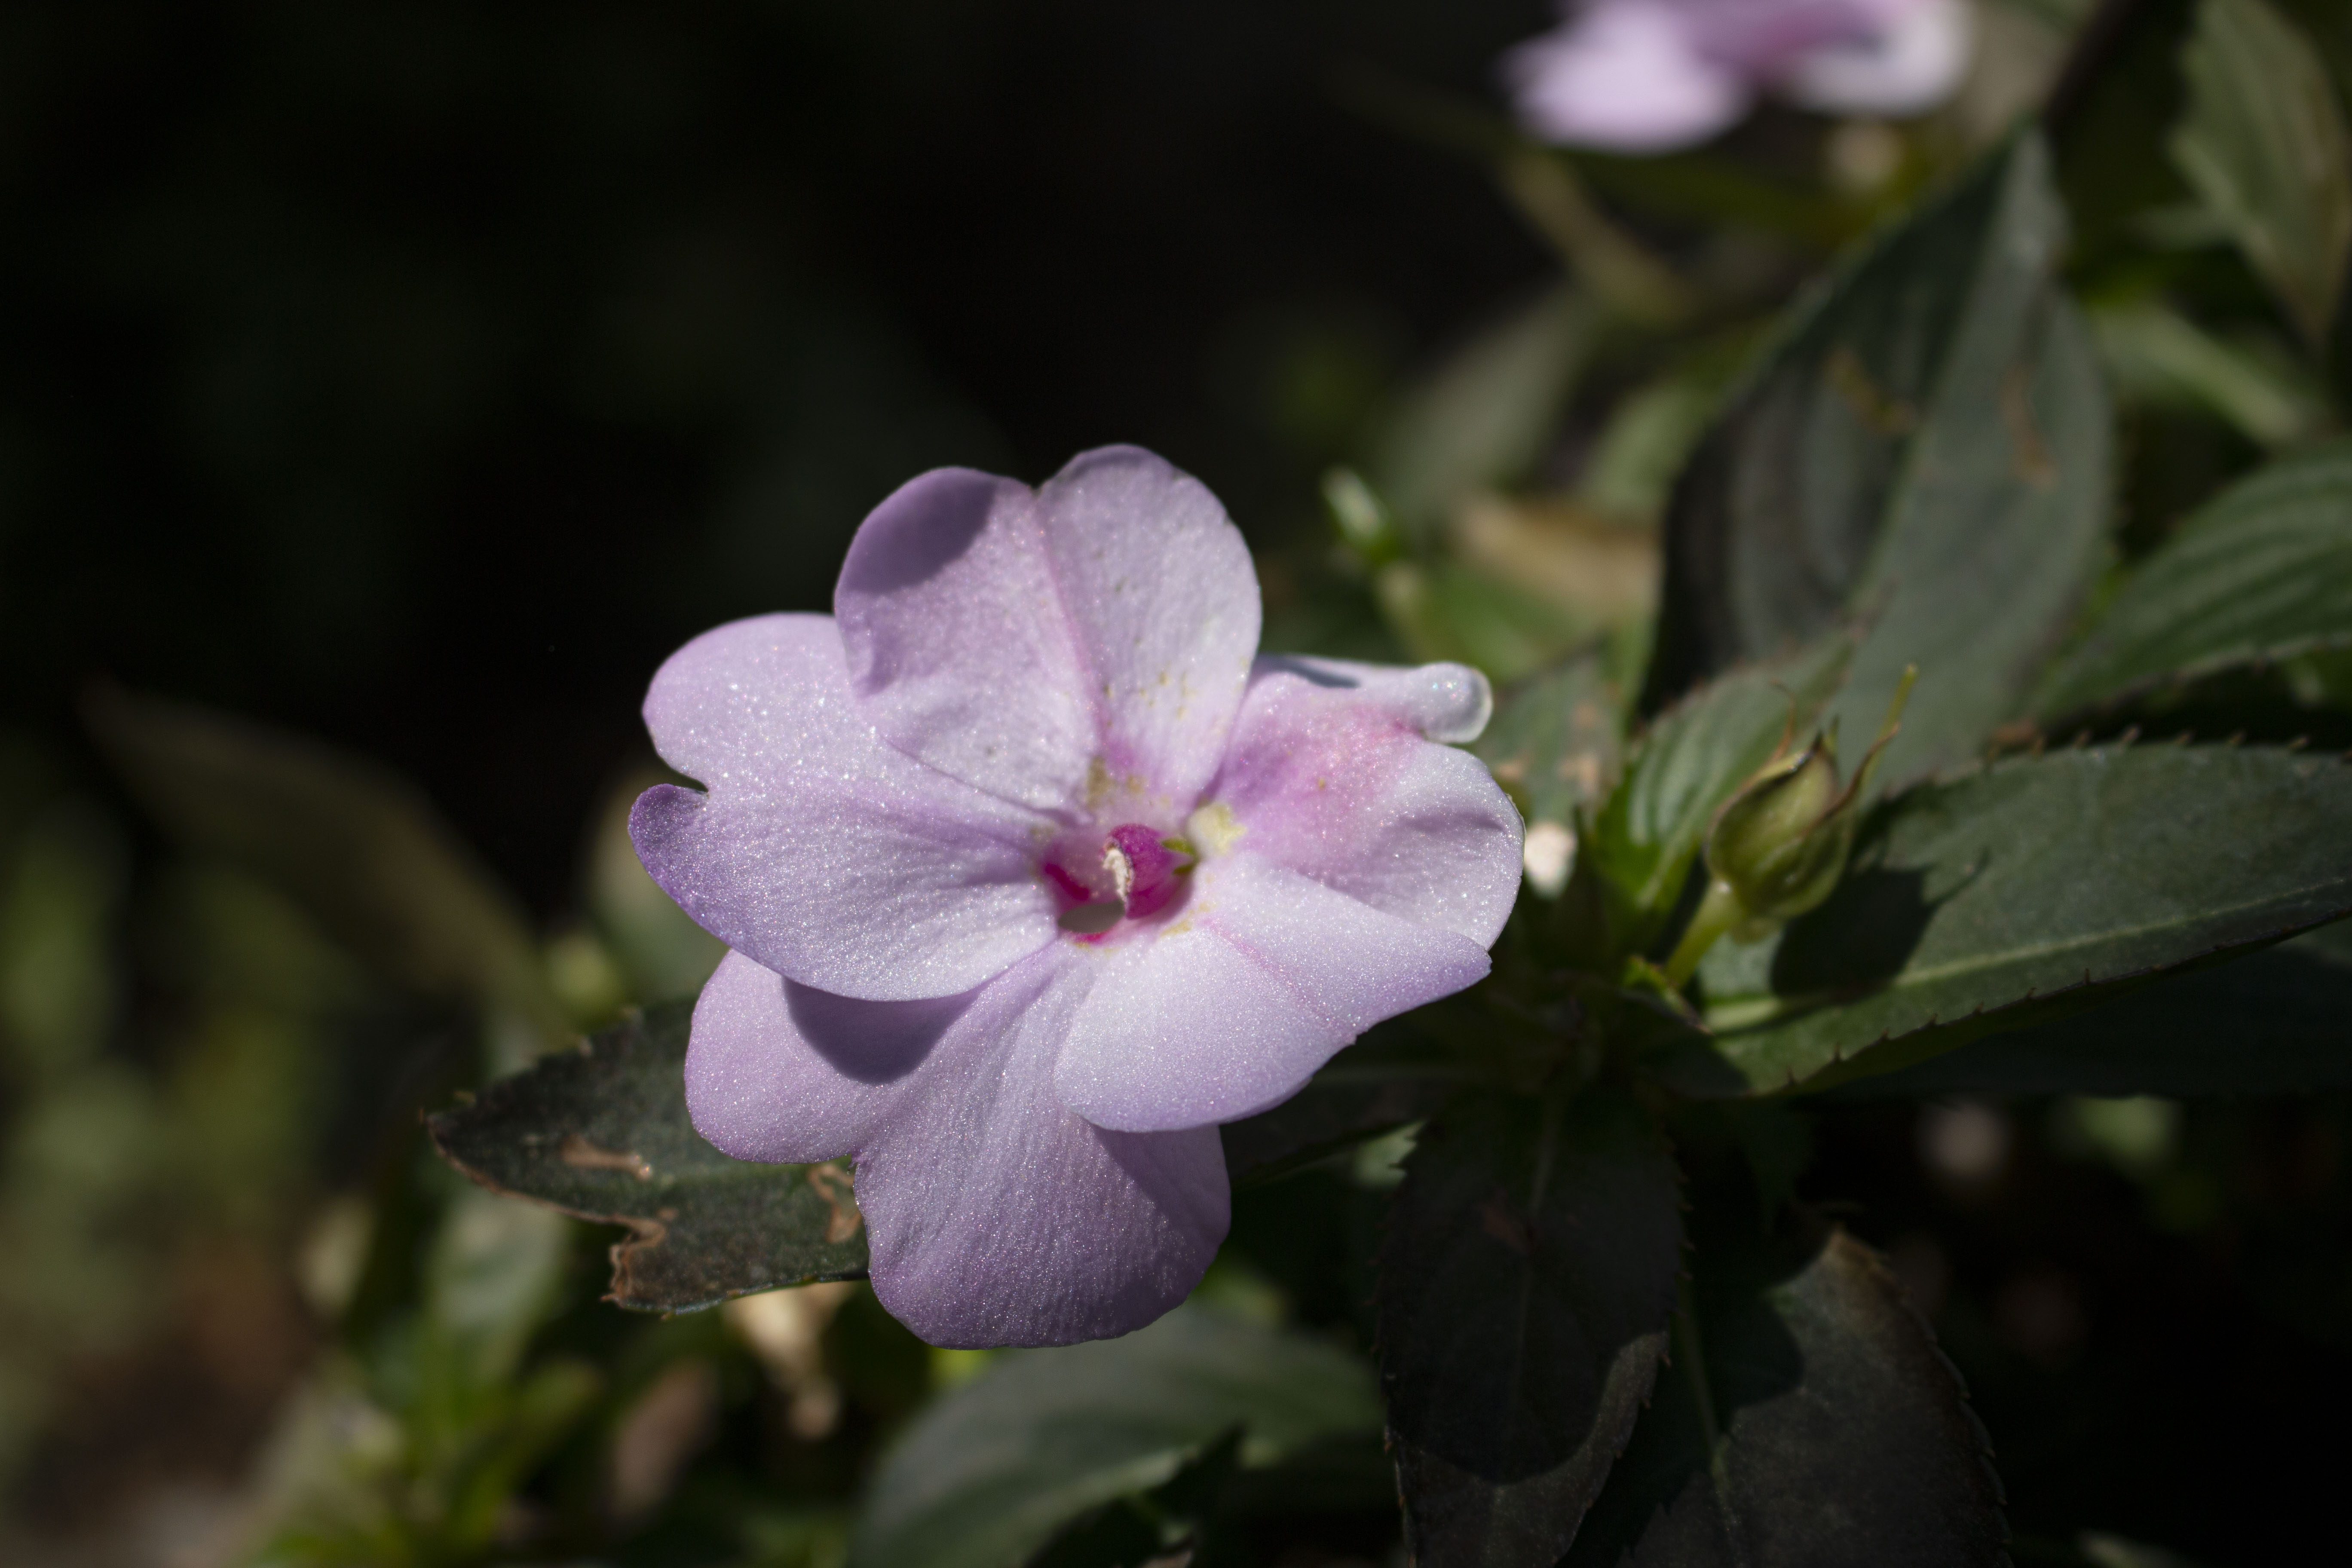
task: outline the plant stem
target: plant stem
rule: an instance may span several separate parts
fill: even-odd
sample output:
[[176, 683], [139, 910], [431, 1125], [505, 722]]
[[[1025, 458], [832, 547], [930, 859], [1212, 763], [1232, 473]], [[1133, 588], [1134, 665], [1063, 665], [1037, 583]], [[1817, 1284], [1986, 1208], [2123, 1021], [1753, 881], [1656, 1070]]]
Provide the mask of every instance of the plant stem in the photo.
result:
[[1685, 284], [1593, 204], [1573, 169], [1560, 158], [1537, 147], [1522, 146], [1499, 158], [1496, 166], [1497, 182], [1520, 212], [1604, 301], [1630, 319], [1657, 327], [1679, 324], [1696, 313], [1696, 302]]
[[1677, 1282], [1677, 1302], [1673, 1320], [1674, 1350], [1684, 1364], [1706, 1452], [1708, 1467], [1718, 1497], [1728, 1506], [1727, 1478], [1724, 1462], [1722, 1435], [1716, 1413], [1688, 1278]]
[[1664, 969], [1668, 983], [1679, 991], [1714, 943], [1745, 918], [1746, 913], [1732, 888], [1721, 879], [1714, 879]]

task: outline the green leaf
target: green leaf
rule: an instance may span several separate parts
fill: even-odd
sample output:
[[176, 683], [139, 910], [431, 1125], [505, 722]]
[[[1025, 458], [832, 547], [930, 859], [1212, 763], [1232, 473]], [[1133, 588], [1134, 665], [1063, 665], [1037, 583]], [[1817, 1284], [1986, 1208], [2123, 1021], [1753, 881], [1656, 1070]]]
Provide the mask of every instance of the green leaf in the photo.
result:
[[1766, 1259], [1710, 1247], [1697, 1253], [1692, 1315], [1678, 1320], [1675, 1358], [1568, 1568], [1744, 1568], [1750, 1564], [1802, 1564], [1804, 1568], [1988, 1568], [2009, 1562], [2000, 1493], [1984, 1438], [1957, 1375], [1878, 1257], [1840, 1230], [1790, 1258]]
[[[1237, 1427], [1187, 1463], [1168, 1483], [1094, 1509], [1060, 1531], [1050, 1544], [1027, 1559], [1025, 1568], [1173, 1568], [1187, 1563], [1235, 1565], [1268, 1563], [1268, 1545], [1282, 1541], [1349, 1539], [1365, 1543], [1396, 1533], [1396, 1477], [1377, 1429], [1315, 1443], [1264, 1468], [1239, 1468], [1244, 1432]], [[1279, 1561], [1295, 1562], [1295, 1550]]]
[[1623, 694], [1601, 655], [1589, 652], [1501, 692], [1490, 723], [1472, 749], [1488, 766], [1530, 823], [1547, 822], [1565, 826], [1592, 814], [1615, 785], [1622, 764]]
[[1685, 475], [1668, 518], [1666, 588], [1659, 647], [1645, 700], [1651, 707], [1712, 672], [1804, 642], [1856, 616], [1871, 626], [1831, 713], [1850, 735], [1873, 731], [1907, 664], [1921, 672], [1902, 731], [1881, 764], [1892, 782], [1969, 758], [1996, 726], [2013, 717], [2037, 668], [2064, 630], [2102, 558], [2109, 483], [2110, 412], [2086, 330], [2053, 276], [2065, 234], [2041, 141], [2028, 134], [1988, 160], [1953, 190], [1881, 238], [1803, 305], [1727, 406]]
[[[1237, 1428], [1186, 1463], [1169, 1482], [1093, 1509], [1064, 1527], [1048, 1545], [1025, 1560], [1024, 1568], [1182, 1568], [1267, 1563], [1270, 1542], [1349, 1539], [1362, 1543], [1394, 1538], [1398, 1522], [1395, 1473], [1377, 1430], [1319, 1442], [1265, 1468], [1237, 1468], [1243, 1433]], [[1275, 1561], [1296, 1563], [1295, 1552]]]
[[2200, 676], [2231, 665], [2277, 660], [2320, 648], [2352, 645], [2352, 438], [2341, 438], [2268, 465], [2200, 510], [2129, 575], [2082, 638], [2046, 675], [2033, 700], [2034, 711], [2049, 720], [2131, 695], [2160, 681]]
[[241, 866], [299, 904], [335, 936], [395, 982], [430, 997], [512, 1012], [548, 1045], [570, 1032], [547, 986], [524, 913], [414, 787], [372, 764], [303, 739], [203, 710], [110, 692], [93, 698], [85, 710], [90, 731], [139, 798], [172, 835], [191, 848]]
[[867, 1258], [848, 1173], [834, 1163], [808, 1166], [739, 1162], [719, 1152], [692, 1131], [682, 1080], [692, 1005], [681, 1002], [656, 1007], [487, 1088], [474, 1102], [428, 1118], [430, 1134], [445, 1157], [477, 1182], [585, 1218], [626, 1226], [635, 1234], [614, 1247], [613, 1300], [625, 1307], [672, 1312], [711, 1305], [728, 1297], [819, 1280], [863, 1278]]
[[1153, 1568], [1198, 1547], [1202, 1525], [1212, 1518], [1236, 1469], [1242, 1434], [1238, 1427], [1187, 1462], [1169, 1480], [1140, 1494], [1123, 1497], [1087, 1512], [1061, 1529], [1047, 1546], [1026, 1559], [1025, 1568]]
[[488, 1556], [513, 1496], [549, 1453], [577, 1434], [604, 1388], [604, 1379], [594, 1365], [568, 1356], [550, 1359], [496, 1393], [494, 1406], [459, 1433], [446, 1468], [433, 1477], [443, 1494], [442, 1515], [435, 1531], [443, 1561]]
[[1838, 1100], [1930, 1097], [1969, 1090], [2031, 1094], [2080, 1093], [2102, 1097], [2286, 1094], [2352, 1088], [2352, 1041], [2345, 1021], [2352, 1016], [2352, 923], [2340, 921], [2217, 966], [2162, 978], [2077, 1016], [1978, 1040], [1914, 1067], [1853, 1082], [1831, 1093]]
[[1609, 627], [1586, 611], [1547, 600], [1472, 565], [1450, 559], [1428, 564], [1399, 560], [1381, 568], [1373, 580], [1376, 595], [1383, 613], [1413, 656], [1425, 661], [1454, 660], [1472, 664], [1500, 683], [1517, 680], [1550, 665]]
[[1767, 762], [1782, 738], [1793, 733], [1800, 744], [1836, 693], [1853, 654], [1853, 641], [1838, 636], [1781, 663], [1737, 670], [1706, 685], [1656, 719], [1633, 747], [1624, 781], [1606, 803], [1593, 834], [1595, 864], [1629, 902], [1634, 929], [1625, 934], [1628, 948], [1643, 948], [1672, 907], [1717, 808]]
[[1396, 1196], [1379, 1268], [1381, 1365], [1412, 1553], [1424, 1568], [1551, 1563], [1567, 1547], [1631, 1431], [1655, 1377], [1683, 1255], [1675, 1168], [1650, 1113], [1624, 1094], [1593, 1088], [1573, 1098], [1466, 1095], [1421, 1134]]
[[2352, 140], [2318, 51], [2304, 32], [2263, 0], [2202, 0], [2193, 36], [2181, 53], [2181, 68], [2189, 90], [2189, 109], [2170, 141], [2173, 161], [2203, 202], [2225, 223], [2248, 261], [2272, 289], [2309, 342], [2321, 344], [2334, 318], [2352, 246]]
[[1732, 353], [1718, 346], [1626, 395], [1614, 405], [1585, 466], [1578, 486], [1579, 500], [1605, 514], [1648, 523], [1663, 514], [1674, 482], [1711, 421], [1738, 361]]
[[2352, 913], [2352, 764], [2284, 749], [2166, 745], [2084, 750], [2000, 762], [1957, 781], [1918, 787], [1877, 809], [1864, 825], [1851, 870], [1831, 900], [1762, 944], [1719, 946], [1701, 970], [1713, 1046], [1670, 1043], [1653, 1060], [1657, 1076], [1688, 1094], [1737, 1094], [1830, 1085], [1914, 1064], [1980, 1037], [2076, 1013], [2155, 975], [2267, 944]]
[[552, 1305], [561, 1281], [567, 1238], [564, 1220], [542, 1208], [473, 1189], [462, 1189], [445, 1213], [432, 1242], [424, 1279], [424, 1303], [431, 1330], [466, 1385], [487, 1394], [501, 1393], [521, 1363], [530, 1340]]
[[1513, 480], [1539, 456], [1559, 408], [1589, 354], [1601, 318], [1595, 304], [1565, 285], [1546, 294], [1473, 338], [1406, 395], [1381, 423], [1366, 472], [1412, 542], [1424, 547], [1433, 542], [1449, 509], [1470, 491]]
[[1421, 1030], [1410, 1015], [1378, 1025], [1318, 1071], [1296, 1095], [1271, 1110], [1220, 1127], [1229, 1179], [1238, 1187], [1276, 1179], [1369, 1139], [1433, 1114], [1463, 1082], [1469, 1069]]
[[2089, 315], [2102, 360], [2125, 401], [2206, 410], [2264, 447], [2280, 448], [2299, 442], [2323, 427], [2328, 416], [2324, 393], [2304, 370], [2261, 352], [2264, 345], [2242, 343], [2217, 336], [2158, 300], [2144, 299], [2095, 306]]
[[1324, 1342], [1189, 1305], [1126, 1337], [1053, 1350], [1010, 1352], [931, 1405], [887, 1452], [867, 1491], [851, 1543], [851, 1568], [1011, 1568], [1087, 1510], [1123, 1496], [1157, 1488], [1238, 1427], [1242, 1465], [1261, 1468], [1318, 1441], [1376, 1431], [1381, 1418], [1371, 1378], [1361, 1363]]

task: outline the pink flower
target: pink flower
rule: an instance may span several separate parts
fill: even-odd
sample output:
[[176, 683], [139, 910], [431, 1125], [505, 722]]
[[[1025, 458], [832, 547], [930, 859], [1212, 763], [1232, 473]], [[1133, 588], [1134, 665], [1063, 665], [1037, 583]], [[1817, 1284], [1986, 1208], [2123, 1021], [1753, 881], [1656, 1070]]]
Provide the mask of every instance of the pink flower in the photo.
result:
[[1405, 669], [1255, 655], [1261, 609], [1247, 549], [1207, 489], [1147, 452], [1117, 447], [1082, 456], [1039, 490], [967, 470], [935, 470], [906, 485], [868, 517], [849, 550], [830, 616], [784, 614], [726, 625], [688, 644], [656, 674], [644, 711], [660, 753], [708, 792], [660, 786], [638, 800], [630, 827], [646, 868], [684, 908], [732, 948], [697, 1004], [686, 1080], [694, 1123], [717, 1146], [740, 1158], [800, 1163], [852, 1154], [880, 1300], [927, 1340], [949, 1345], [1050, 1344], [1127, 1332], [1168, 1310], [1195, 1285], [1227, 1228], [1229, 1195], [1216, 1125], [1275, 1105], [1369, 1025], [1475, 983], [1518, 889], [1521, 823], [1484, 766], [1450, 744], [1475, 737], [1492, 706], [1485, 679], [1459, 665]]
[[1964, 0], [1588, 0], [1568, 7], [1561, 27], [1511, 50], [1504, 64], [1524, 124], [1545, 141], [1638, 153], [1664, 151], [1705, 141], [1746, 115], [1759, 90], [1770, 89], [1805, 107], [1850, 114], [1904, 115], [1932, 108], [1955, 89], [1970, 53], [1970, 18]]

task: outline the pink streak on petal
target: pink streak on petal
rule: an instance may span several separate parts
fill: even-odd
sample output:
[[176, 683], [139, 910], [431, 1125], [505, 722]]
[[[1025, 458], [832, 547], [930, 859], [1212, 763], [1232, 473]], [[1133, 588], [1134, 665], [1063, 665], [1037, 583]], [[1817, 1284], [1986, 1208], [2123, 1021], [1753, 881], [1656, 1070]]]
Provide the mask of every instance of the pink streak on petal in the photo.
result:
[[1677, 7], [1650, 0], [1616, 0], [1584, 10], [1559, 28], [1519, 46], [1505, 56], [1504, 68], [1521, 121], [1533, 135], [1550, 142], [1636, 153], [1663, 152], [1704, 142], [1744, 116], [1754, 96], [1744, 73], [1709, 56]]
[[1247, 550], [1213, 497], [1195, 480], [1139, 448], [1111, 447], [1080, 456], [1034, 496], [1011, 481], [948, 469], [915, 480], [877, 508], [854, 542], [835, 595], [855, 684], [865, 709], [888, 743], [997, 795], [1075, 820], [1095, 814], [1102, 787], [1139, 780], [1141, 797], [1181, 814], [1214, 768], [1259, 629], [1258, 593]]
[[1056, 863], [1048, 859], [1042, 868], [1045, 877], [1068, 905], [1075, 906], [1091, 901], [1094, 896], [1092, 889]]
[[1261, 659], [1235, 726], [1227, 759], [1210, 797], [1228, 806], [1244, 832], [1239, 846], [1253, 855], [1307, 875], [1387, 913], [1456, 933], [1484, 947], [1496, 937], [1519, 892], [1523, 826], [1516, 809], [1482, 763], [1464, 752], [1422, 740], [1420, 723], [1464, 724], [1485, 703], [1483, 680], [1465, 695], [1450, 665], [1407, 670], [1323, 664], [1314, 668], [1294, 660]]
[[1372, 1024], [1473, 984], [1490, 968], [1485, 949], [1461, 935], [1387, 915], [1295, 872], [1264, 862], [1245, 850], [1204, 864], [1189, 910], [1167, 931], [1129, 941], [1099, 954], [1100, 977], [1077, 1010], [1053, 1079], [1063, 1103], [1098, 1125], [1145, 1133], [1239, 1119], [1286, 1099], [1327, 1059]]
[[664, 664], [646, 701], [646, 719], [664, 759], [709, 786], [707, 795], [666, 785], [646, 793], [632, 812], [631, 835], [650, 873], [699, 923], [766, 966], [836, 994], [898, 1000], [961, 994], [1054, 938], [1055, 900], [1036, 877], [1035, 847], [1045, 819], [950, 779], [877, 742], [855, 711], [833, 622], [820, 616], [778, 616], [734, 623], [699, 637]]

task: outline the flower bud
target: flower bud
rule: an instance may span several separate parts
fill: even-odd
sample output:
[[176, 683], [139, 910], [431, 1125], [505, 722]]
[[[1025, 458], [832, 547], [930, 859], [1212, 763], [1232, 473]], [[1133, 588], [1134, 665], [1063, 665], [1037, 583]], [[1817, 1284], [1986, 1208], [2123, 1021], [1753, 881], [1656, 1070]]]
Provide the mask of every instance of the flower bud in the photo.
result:
[[1706, 841], [1706, 860], [1713, 878], [1729, 887], [1746, 918], [1732, 934], [1752, 940], [1825, 902], [1843, 875], [1853, 845], [1861, 814], [1863, 790], [1881, 752], [1895, 734], [1916, 668], [1906, 671], [1879, 734], [1851, 781], [1840, 789], [1833, 726], [1795, 757], [1776, 757], [1718, 811]]
[[1750, 920], [1784, 921], [1809, 910], [1825, 900], [1842, 874], [1853, 840], [1856, 815], [1851, 796], [1842, 798], [1832, 732], [1820, 734], [1801, 754], [1771, 763], [1719, 810], [1706, 844], [1706, 863], [1714, 877], [1729, 885]]

